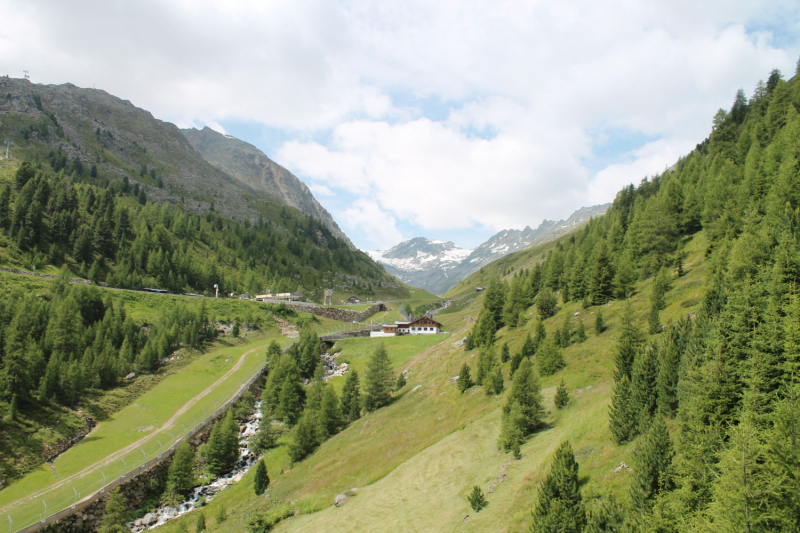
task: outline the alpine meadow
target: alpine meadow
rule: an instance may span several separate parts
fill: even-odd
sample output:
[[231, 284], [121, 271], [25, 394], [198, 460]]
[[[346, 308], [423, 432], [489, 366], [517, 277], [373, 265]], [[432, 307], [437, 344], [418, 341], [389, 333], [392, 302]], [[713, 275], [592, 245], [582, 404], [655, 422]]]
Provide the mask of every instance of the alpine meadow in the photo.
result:
[[[711, 118], [711, 132], [688, 153], [609, 196], [542, 225], [529, 240], [480, 220], [466, 200], [470, 176], [461, 166], [431, 165], [473, 218], [462, 228], [437, 189], [415, 186], [436, 146], [401, 138], [392, 122], [377, 134], [366, 126], [386, 104], [382, 94], [352, 91], [365, 107], [343, 113], [353, 123], [335, 125], [333, 96], [314, 93], [325, 111], [314, 111], [319, 127], [289, 104], [273, 122], [241, 119], [229, 93], [224, 119], [203, 121], [187, 115], [170, 123], [103, 90], [33, 83], [27, 78], [0, 77], [0, 133], [7, 141], [0, 162], [0, 518], [12, 533], [171, 533], [310, 532], [753, 533], [800, 532], [800, 60], [792, 77], [774, 68], [749, 97], [742, 88]], [[507, 134], [467, 115], [476, 85], [440, 102], [420, 88], [411, 98], [396, 85], [394, 122], [458, 99], [446, 122], [458, 123], [481, 148], [452, 152], [482, 170], [478, 155]], [[374, 172], [417, 195], [412, 202], [391, 208], [372, 179]], [[475, 230], [474, 243], [495, 235], [475, 258], [448, 239]], [[423, 204], [452, 218], [445, 223], [413, 213]], [[527, 201], [538, 217], [536, 203], [559, 205], [545, 189]], [[225, 132], [264, 139], [264, 151]], [[407, 236], [420, 230], [442, 232], [443, 240]], [[377, 154], [388, 137], [397, 159]], [[378, 15], [347, 10], [349, 23]], [[379, 80], [386, 75], [388, 60], [368, 72]], [[401, 166], [413, 144], [420, 159]], [[355, 147], [354, 131], [368, 138], [367, 147]], [[271, 159], [273, 152], [288, 161], [286, 169]], [[558, 194], [573, 195], [566, 177]], [[294, 95], [314, 90], [297, 83]], [[342, 51], [354, 42], [340, 36]]]

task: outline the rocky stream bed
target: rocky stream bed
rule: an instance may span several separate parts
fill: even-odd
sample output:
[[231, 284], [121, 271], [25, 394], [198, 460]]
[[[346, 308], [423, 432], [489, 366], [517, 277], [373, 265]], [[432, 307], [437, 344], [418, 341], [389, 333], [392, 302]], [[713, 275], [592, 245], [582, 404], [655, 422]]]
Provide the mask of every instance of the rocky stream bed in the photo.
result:
[[261, 409], [261, 401], [256, 403], [256, 411], [239, 425], [240, 430], [239, 434], [240, 456], [231, 471], [212, 480], [208, 483], [194, 488], [192, 492], [183, 502], [176, 506], [163, 505], [154, 511], [128, 524], [130, 531], [134, 533], [139, 533], [147, 529], [153, 529], [165, 523], [169, 520], [177, 518], [195, 509], [199, 501], [210, 502], [216, 494], [242, 479], [247, 472], [255, 463], [258, 458], [248, 449], [248, 443], [258, 430], [260, 421], [263, 416]]

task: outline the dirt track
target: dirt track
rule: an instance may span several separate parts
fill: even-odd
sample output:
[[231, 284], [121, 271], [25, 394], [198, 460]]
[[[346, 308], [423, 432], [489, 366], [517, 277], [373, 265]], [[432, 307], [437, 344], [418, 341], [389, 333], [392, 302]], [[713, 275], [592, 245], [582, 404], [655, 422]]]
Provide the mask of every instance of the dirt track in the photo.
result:
[[227, 372], [211, 385], [190, 400], [179, 409], [157, 430], [80, 471], [61, 479], [56, 483], [12, 502], [0, 508], [0, 514], [8, 514], [15, 508], [19, 506], [41, 498], [44, 494], [67, 485], [90, 474], [107, 465], [119, 460], [127, 454], [141, 447], [161, 433], [172, 428], [176, 420], [195, 404], [210, 393], [242, 366], [246, 357], [255, 351], [263, 349], [263, 345], [244, 352], [235, 364]]

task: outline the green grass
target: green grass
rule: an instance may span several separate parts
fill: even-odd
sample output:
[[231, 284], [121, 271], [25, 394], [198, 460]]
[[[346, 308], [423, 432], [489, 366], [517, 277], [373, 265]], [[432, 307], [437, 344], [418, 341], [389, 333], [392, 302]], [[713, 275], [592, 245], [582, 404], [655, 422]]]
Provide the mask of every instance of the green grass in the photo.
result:
[[[109, 480], [122, 474], [124, 466], [121, 459], [127, 460], [128, 470], [142, 462], [144, 456], [140, 448], [144, 449], [147, 459], [152, 458], [159, 450], [158, 439], [167, 447], [172, 442], [171, 432], [179, 439], [184, 433], [183, 425], [190, 429], [194, 424], [193, 417], [199, 421], [204, 418], [204, 409], [209, 414], [215, 410], [214, 401], [218, 406], [231, 396], [232, 389], [238, 388], [239, 383], [249, 378], [264, 362], [264, 348], [273, 339], [286, 340], [273, 334], [245, 343], [220, 348], [203, 355], [181, 370], [167, 377], [135, 401], [99, 425], [88, 437], [56, 459], [53, 466], [61, 479], [91, 467], [99, 461], [147, 436], [152, 438], [106, 467], [94, 469], [65, 486], [55, 489], [37, 497], [33, 503], [22, 505], [10, 512], [15, 524], [24, 524], [36, 519], [42, 508], [40, 500], [45, 498], [50, 509], [57, 509], [74, 498], [73, 486], [83, 495], [100, 488], [103, 471]], [[46, 465], [0, 491], [0, 506], [4, 506], [17, 500], [47, 489], [58, 482], [52, 470]], [[245, 357], [242, 365], [210, 393], [192, 406], [169, 427], [160, 432], [163, 424], [188, 402], [230, 370], [243, 353], [255, 350]]]
[[[212, 517], [221, 503], [228, 509], [230, 520], [210, 531], [244, 531], [252, 514], [276, 504], [287, 505], [294, 500], [301, 516], [282, 522], [275, 531], [526, 531], [539, 483], [555, 448], [564, 440], [570, 440], [580, 466], [584, 498], [612, 491], [625, 500], [630, 480], [630, 472], [614, 473], [621, 460], [631, 464], [635, 442], [622, 447], [612, 444], [606, 418], [612, 390], [613, 353], [623, 302], [615, 301], [601, 308], [609, 328], [599, 336], [593, 330], [598, 307], [583, 309], [579, 303], [563, 304], [556, 315], [544, 322], [550, 336], [569, 314], [585, 322], [588, 340], [563, 350], [567, 366], [561, 372], [541, 380], [548, 424], [523, 445], [520, 462], [497, 450], [500, 413], [507, 391], [499, 397], [487, 396], [479, 386], [461, 395], [450, 381], [466, 360], [474, 370], [478, 351], [465, 352], [457, 346], [477, 318], [483, 296], [479, 295], [462, 308], [438, 317], [453, 335], [447, 336], [383, 338], [396, 370], [409, 369], [409, 380], [390, 406], [367, 415], [325, 443], [307, 460], [292, 466], [284, 445], [270, 451], [265, 457], [272, 481], [269, 499], [253, 497], [252, 474], [218, 496], [204, 513]], [[686, 276], [673, 280], [661, 321], [667, 322], [694, 311], [699, 304], [702, 288], [704, 237], [702, 233], [686, 243]], [[360, 371], [379, 339], [349, 339], [340, 342], [342, 357]], [[504, 465], [506, 477], [487, 498], [490, 506], [477, 514], [470, 510], [465, 498], [474, 483], [487, 490], [498, 478]], [[519, 329], [498, 331], [498, 348], [507, 341], [513, 353], [519, 349], [534, 322], [535, 307], [527, 311], [529, 322]], [[652, 278], [637, 285], [637, 292], [631, 299], [639, 317], [645, 317], [652, 284]], [[563, 377], [571, 395], [567, 408], [555, 412], [552, 401], [555, 387]], [[332, 507], [335, 495], [356, 487], [355, 495], [341, 508]], [[164, 533], [176, 530], [178, 520], [163, 526]], [[191, 524], [197, 518], [191, 515], [180, 520]]]
[[[486, 395], [480, 386], [460, 395], [450, 381], [465, 360], [475, 369], [477, 350], [466, 352], [456, 346], [477, 316], [482, 299], [481, 295], [462, 308], [438, 317], [453, 334], [435, 346], [405, 346], [389, 351], [399, 371], [403, 359], [410, 372], [409, 382], [390, 406], [368, 415], [322, 445], [310, 458], [292, 467], [282, 446], [266, 455], [272, 483], [269, 500], [253, 498], [251, 476], [216, 498], [207, 514], [213, 514], [218, 501], [227, 507], [233, 519], [211, 531], [242, 531], [253, 512], [295, 500], [301, 516], [282, 522], [275, 531], [526, 531], [539, 483], [556, 447], [564, 440], [570, 440], [580, 466], [583, 494], [586, 499], [611, 491], [626, 500], [631, 473], [613, 473], [621, 461], [631, 464], [635, 442], [622, 447], [612, 444], [606, 418], [612, 390], [613, 353], [623, 303], [615, 300], [602, 309], [608, 329], [598, 336], [593, 329], [599, 307], [584, 309], [577, 303], [563, 304], [556, 315], [544, 322], [550, 336], [568, 314], [585, 322], [588, 340], [563, 350], [568, 367], [555, 375], [541, 380], [548, 415], [546, 427], [531, 437], [522, 448], [521, 462], [497, 451], [500, 409], [506, 398]], [[702, 282], [704, 237], [701, 233], [686, 244], [686, 276], [673, 280], [661, 318], [664, 323], [697, 310]], [[487, 498], [490, 506], [477, 514], [469, 508], [465, 498], [474, 483], [486, 490], [496, 481], [504, 464], [506, 477]], [[519, 349], [533, 323], [535, 308], [530, 308], [528, 324], [513, 331], [500, 330], [498, 348], [507, 341], [513, 352]], [[371, 351], [368, 339], [349, 339], [340, 344], [353, 358], [354, 369], [364, 362]], [[652, 281], [640, 282], [632, 301], [639, 317], [646, 317]], [[570, 404], [557, 412], [552, 403], [555, 387], [563, 377], [570, 392]], [[355, 495], [341, 509], [332, 506], [335, 496], [356, 487]], [[177, 524], [168, 524], [164, 531], [171, 531]]]
[[[368, 338], [364, 337], [344, 339], [337, 342], [332, 350], [340, 353], [337, 359], [339, 363], [344, 362], [348, 363], [348, 368], [357, 371], [362, 379], [370, 358], [379, 344], [383, 343], [391, 359], [394, 371], [398, 373], [405, 369], [411, 360], [437, 344], [450, 337], [443, 334], [441, 335], [423, 335], [413, 336], [409, 335], [381, 338]], [[336, 377], [328, 382], [340, 393], [346, 377]]]

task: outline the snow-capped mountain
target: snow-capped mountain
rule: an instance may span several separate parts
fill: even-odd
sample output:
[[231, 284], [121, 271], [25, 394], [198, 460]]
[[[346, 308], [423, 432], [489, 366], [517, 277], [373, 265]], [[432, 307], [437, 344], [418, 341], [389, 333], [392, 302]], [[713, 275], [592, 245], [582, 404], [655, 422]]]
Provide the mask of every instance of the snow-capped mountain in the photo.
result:
[[382, 251], [366, 251], [375, 261], [384, 264], [386, 271], [412, 286], [419, 287], [436, 294], [442, 294], [462, 280], [485, 265], [511, 253], [533, 246], [554, 240], [565, 234], [572, 232], [593, 217], [603, 214], [611, 204], [580, 208], [566, 220], [554, 221], [544, 220], [535, 230], [528, 227], [522, 230], [502, 230], [473, 250], [460, 248], [453, 243], [427, 239], [421, 236], [401, 243], [388, 250]]

